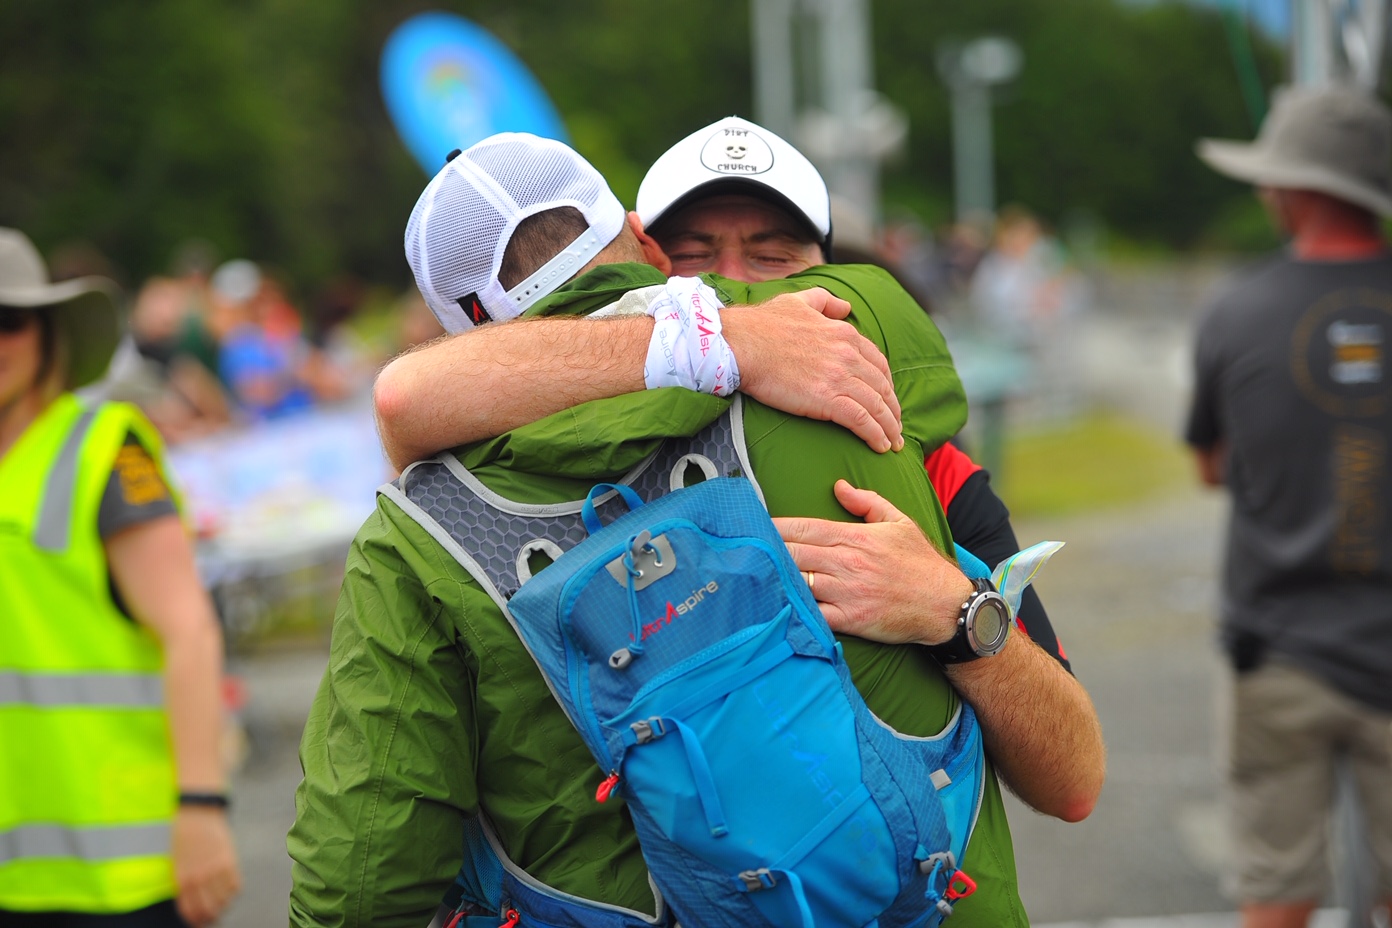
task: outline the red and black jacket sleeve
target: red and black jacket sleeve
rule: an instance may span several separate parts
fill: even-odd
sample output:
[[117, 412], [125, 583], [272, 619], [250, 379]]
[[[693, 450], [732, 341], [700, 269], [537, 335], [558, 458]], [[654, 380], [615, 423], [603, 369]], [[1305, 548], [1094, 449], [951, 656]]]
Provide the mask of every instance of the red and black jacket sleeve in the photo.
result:
[[[993, 566], [1020, 550], [1007, 508], [991, 487], [988, 472], [957, 447], [949, 443], [934, 451], [925, 461], [925, 468], [944, 508], [954, 541], [988, 565]], [[1018, 626], [1071, 673], [1070, 663], [1039, 598], [1033, 587], [1026, 587], [1017, 618]]]

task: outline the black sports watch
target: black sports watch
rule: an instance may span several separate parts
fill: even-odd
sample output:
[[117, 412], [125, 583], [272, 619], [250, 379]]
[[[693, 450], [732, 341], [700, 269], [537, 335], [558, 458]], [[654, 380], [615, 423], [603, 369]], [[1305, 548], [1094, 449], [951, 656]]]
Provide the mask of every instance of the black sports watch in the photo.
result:
[[927, 647], [933, 657], [943, 664], [967, 662], [996, 655], [1004, 648], [1010, 629], [1011, 619], [1008, 605], [988, 578], [974, 578], [974, 590], [960, 608], [955, 635], [949, 641]]

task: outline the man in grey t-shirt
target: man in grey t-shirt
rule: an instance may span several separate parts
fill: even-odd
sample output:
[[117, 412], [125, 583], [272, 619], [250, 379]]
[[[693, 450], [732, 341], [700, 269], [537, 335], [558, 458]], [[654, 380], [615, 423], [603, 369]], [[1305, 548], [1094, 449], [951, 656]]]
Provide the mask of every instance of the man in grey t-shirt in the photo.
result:
[[1289, 248], [1245, 271], [1210, 308], [1199, 328], [1196, 355], [1196, 389], [1186, 434], [1206, 483], [1227, 486], [1232, 498], [1223, 599], [1223, 640], [1234, 669], [1229, 777], [1235, 836], [1236, 887], [1246, 928], [1305, 925], [1328, 888], [1327, 832], [1336, 759], [1346, 755], [1353, 764], [1376, 862], [1378, 899], [1392, 899], [1392, 503], [1392, 261], [1377, 217], [1392, 215], [1392, 115], [1377, 99], [1350, 87], [1289, 90], [1279, 97], [1254, 144], [1202, 141], [1198, 154], [1217, 171], [1254, 184], [1273, 218], [1290, 239]]

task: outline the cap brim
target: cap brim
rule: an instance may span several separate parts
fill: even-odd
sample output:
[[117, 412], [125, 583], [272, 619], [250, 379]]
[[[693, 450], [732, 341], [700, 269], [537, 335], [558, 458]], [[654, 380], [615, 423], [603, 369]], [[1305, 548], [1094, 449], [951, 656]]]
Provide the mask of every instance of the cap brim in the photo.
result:
[[1392, 216], [1392, 194], [1316, 165], [1300, 164], [1285, 160], [1253, 144], [1220, 139], [1200, 139], [1196, 146], [1196, 154], [1213, 169], [1231, 178], [1256, 185], [1321, 192], [1358, 205], [1384, 216]]
[[660, 236], [666, 222], [687, 207], [698, 201], [725, 194], [748, 196], [764, 201], [781, 209], [794, 219], [808, 235], [808, 240], [825, 248], [829, 242], [829, 235], [825, 236], [815, 227], [804, 211], [789, 198], [768, 185], [751, 178], [729, 178], [721, 177], [693, 187], [662, 210], [646, 225], [646, 232]]
[[65, 386], [71, 390], [86, 385], [104, 376], [119, 342], [122, 329], [121, 313], [115, 299], [116, 284], [103, 278], [87, 277], [36, 287], [0, 287], [0, 305], [49, 311], [66, 349], [67, 368]]

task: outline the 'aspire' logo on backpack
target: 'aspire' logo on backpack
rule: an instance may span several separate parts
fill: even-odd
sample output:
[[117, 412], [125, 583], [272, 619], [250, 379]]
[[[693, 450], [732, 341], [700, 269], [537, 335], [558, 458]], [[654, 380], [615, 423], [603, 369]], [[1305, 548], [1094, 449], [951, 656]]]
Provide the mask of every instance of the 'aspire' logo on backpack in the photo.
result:
[[[706, 594], [718, 592], [719, 586], [717, 581], [711, 579], [705, 586], [692, 590], [690, 596], [681, 602], [675, 605], [669, 600], [666, 605], [666, 610], [664, 615], [650, 623], [645, 623], [642, 628], [642, 640], [646, 640], [652, 635], [670, 625], [677, 616], [685, 615], [692, 610], [705, 599]], [[632, 634], [628, 637], [632, 641]]]

